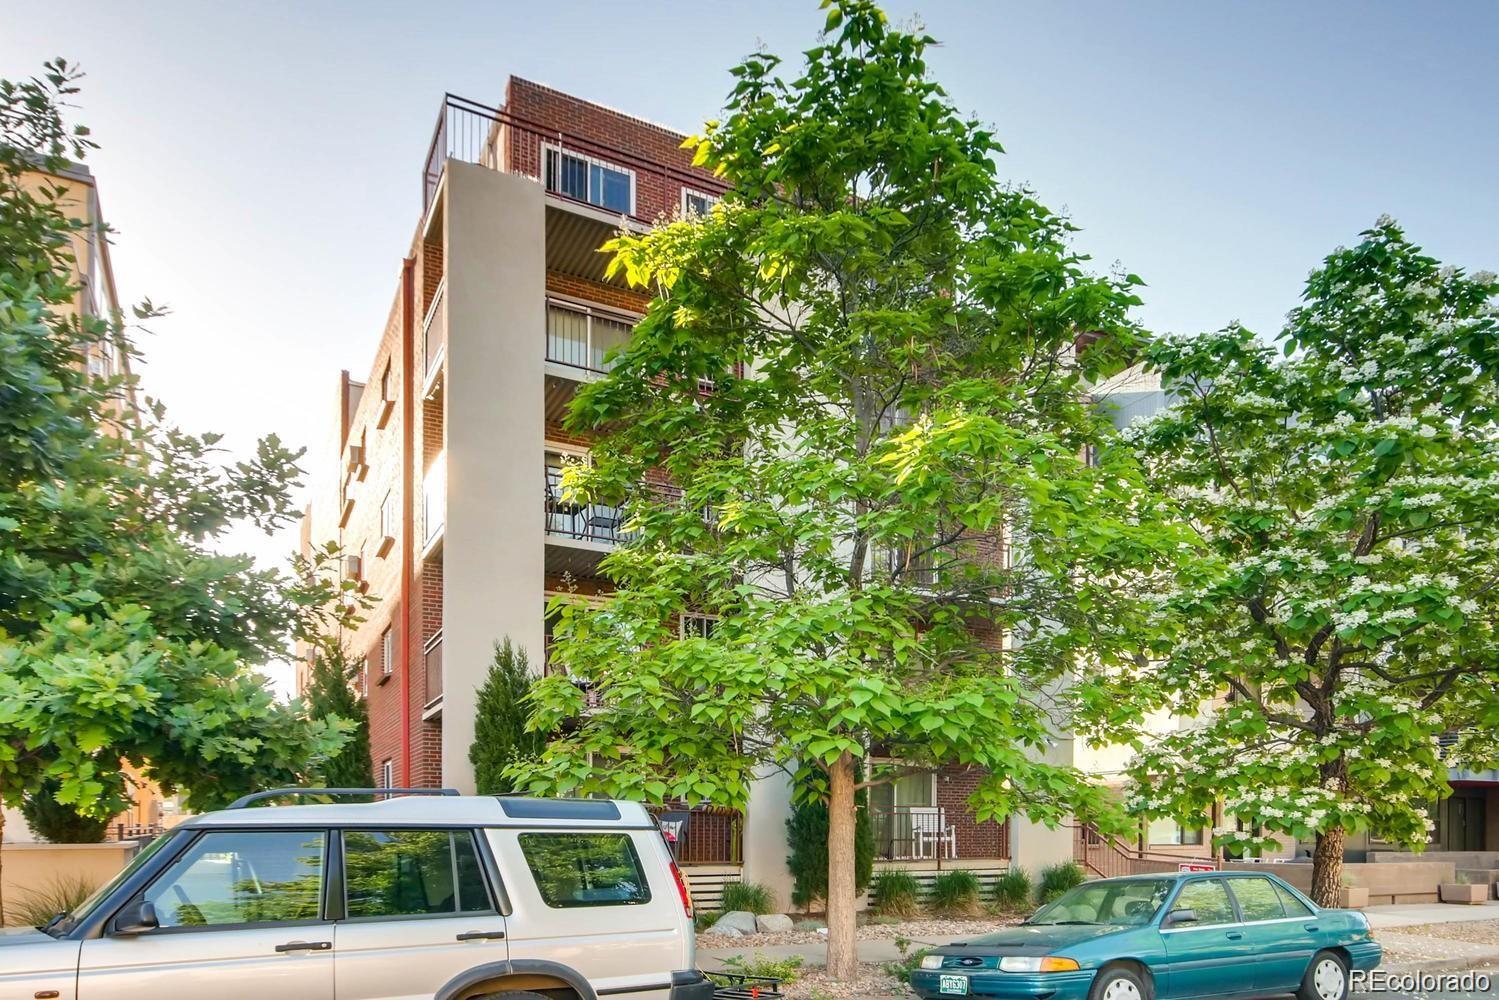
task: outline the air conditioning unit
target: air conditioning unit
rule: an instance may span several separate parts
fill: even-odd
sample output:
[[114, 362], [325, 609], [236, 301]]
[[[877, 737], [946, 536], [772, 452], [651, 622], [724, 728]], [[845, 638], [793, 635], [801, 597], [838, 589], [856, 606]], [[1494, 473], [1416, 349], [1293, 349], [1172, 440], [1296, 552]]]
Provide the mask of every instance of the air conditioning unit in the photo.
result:
[[365, 459], [365, 447], [358, 445], [349, 447], [349, 455], [347, 471], [350, 478], [362, 480], [368, 468]]
[[345, 579], [357, 581], [362, 580], [362, 560], [360, 556], [356, 555], [345, 555], [343, 558], [343, 574]]

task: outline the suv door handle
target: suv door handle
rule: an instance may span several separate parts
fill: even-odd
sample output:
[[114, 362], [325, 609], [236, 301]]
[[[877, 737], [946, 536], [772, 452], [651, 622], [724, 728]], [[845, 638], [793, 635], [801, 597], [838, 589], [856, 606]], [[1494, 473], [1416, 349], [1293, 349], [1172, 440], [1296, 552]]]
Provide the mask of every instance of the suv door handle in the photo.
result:
[[471, 931], [458, 934], [455, 939], [459, 941], [480, 940], [501, 940], [505, 938], [505, 931]]
[[327, 951], [332, 949], [332, 941], [324, 941], [308, 942], [302, 941], [295, 941], [278, 945], [273, 949], [278, 953], [286, 953], [296, 951]]

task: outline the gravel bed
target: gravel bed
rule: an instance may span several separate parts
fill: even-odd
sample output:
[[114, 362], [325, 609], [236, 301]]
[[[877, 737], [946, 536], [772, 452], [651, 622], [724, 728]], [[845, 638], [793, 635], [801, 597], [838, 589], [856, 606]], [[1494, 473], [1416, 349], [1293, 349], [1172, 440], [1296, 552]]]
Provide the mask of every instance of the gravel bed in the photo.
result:
[[[907, 938], [913, 941], [913, 947], [937, 945], [992, 932], [1018, 923], [1021, 918], [1016, 916], [995, 916], [973, 919], [919, 919], [890, 924], [870, 923], [857, 928], [858, 940]], [[826, 935], [814, 930], [794, 930], [788, 932], [733, 936], [702, 932], [697, 935], [698, 947], [704, 949], [743, 949], [747, 951], [768, 946], [825, 943]]]
[[888, 975], [881, 965], [861, 964], [857, 982], [838, 982], [831, 979], [822, 968], [803, 969], [795, 981], [783, 986], [783, 993], [787, 1000], [853, 1000], [857, 998], [909, 998], [915, 995], [904, 982]]

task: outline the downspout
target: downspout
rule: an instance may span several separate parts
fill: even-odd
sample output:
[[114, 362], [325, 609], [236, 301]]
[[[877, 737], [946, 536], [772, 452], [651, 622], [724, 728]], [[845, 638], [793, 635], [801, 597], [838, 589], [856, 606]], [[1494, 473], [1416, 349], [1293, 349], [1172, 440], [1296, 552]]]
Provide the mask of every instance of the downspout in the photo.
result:
[[411, 631], [413, 619], [411, 597], [413, 580], [414, 514], [414, 402], [418, 384], [415, 374], [414, 283], [415, 257], [404, 258], [402, 269], [402, 468], [401, 478], [402, 516], [402, 546], [400, 592], [400, 606], [404, 621], [401, 629], [402, 645], [400, 684], [400, 734], [402, 787], [412, 787], [411, 772], [411, 661], [413, 645]]

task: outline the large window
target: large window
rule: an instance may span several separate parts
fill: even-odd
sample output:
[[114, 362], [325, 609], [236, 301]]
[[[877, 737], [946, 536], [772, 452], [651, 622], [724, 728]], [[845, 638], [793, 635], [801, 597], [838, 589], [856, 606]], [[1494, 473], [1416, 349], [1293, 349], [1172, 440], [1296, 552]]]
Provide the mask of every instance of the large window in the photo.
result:
[[1190, 909], [1197, 918], [1196, 923], [1182, 926], [1201, 926], [1236, 922], [1234, 911], [1225, 887], [1220, 879], [1194, 880], [1183, 886], [1172, 908], [1172, 913]]
[[543, 901], [554, 908], [641, 904], [651, 900], [650, 890], [631, 840], [627, 834], [524, 833], [519, 836], [520, 845]]
[[344, 832], [347, 911], [349, 918], [436, 915], [493, 911], [470, 831], [415, 830], [395, 831], [360, 831]]
[[545, 151], [545, 185], [548, 190], [616, 212], [630, 214], [634, 213], [634, 176], [633, 171], [593, 158], [570, 153], [548, 147]]
[[216, 926], [319, 920], [325, 846], [322, 832], [268, 830], [249, 832], [219, 832], [203, 834], [166, 872], [145, 890], [144, 899], [154, 905], [161, 927]]
[[1147, 843], [1151, 845], [1202, 845], [1204, 840], [1204, 832], [1202, 826], [1184, 826], [1172, 819], [1157, 819], [1151, 821], [1148, 826]]

